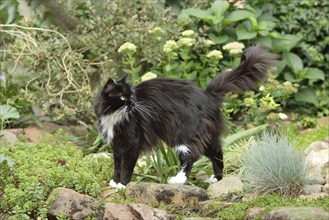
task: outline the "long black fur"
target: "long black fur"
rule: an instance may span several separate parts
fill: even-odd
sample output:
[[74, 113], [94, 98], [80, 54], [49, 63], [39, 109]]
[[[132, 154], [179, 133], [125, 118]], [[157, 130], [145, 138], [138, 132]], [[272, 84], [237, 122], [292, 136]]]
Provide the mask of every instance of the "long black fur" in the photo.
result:
[[[189, 81], [174, 79], [158, 78], [143, 82], [132, 88], [125, 77], [117, 81], [109, 80], [99, 92], [94, 103], [94, 109], [100, 124], [100, 129], [106, 139], [112, 147], [114, 155], [115, 171], [114, 181], [125, 185], [130, 181], [133, 170], [140, 153], [151, 150], [161, 141], [172, 147], [184, 145], [189, 149], [188, 153], [178, 153], [181, 164], [181, 169], [188, 176], [194, 162], [203, 154], [211, 159], [217, 180], [221, 179], [224, 165], [221, 145], [219, 137], [224, 132], [225, 124], [219, 108], [223, 101], [226, 93], [231, 92], [243, 92], [257, 88], [258, 83], [266, 79], [268, 70], [277, 57], [259, 46], [247, 48], [242, 56], [240, 65], [232, 71], [219, 73], [210, 83], [204, 91], [192, 85]], [[109, 138], [108, 130], [103, 130], [107, 125], [101, 122], [103, 117], [120, 112], [120, 119], [113, 126], [113, 138]]]

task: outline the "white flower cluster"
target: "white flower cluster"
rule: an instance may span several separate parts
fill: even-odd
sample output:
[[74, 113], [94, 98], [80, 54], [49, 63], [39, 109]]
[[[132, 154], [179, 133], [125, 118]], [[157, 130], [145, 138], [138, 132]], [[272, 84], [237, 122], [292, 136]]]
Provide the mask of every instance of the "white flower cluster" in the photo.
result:
[[211, 46], [215, 44], [214, 42], [208, 39], [204, 40], [203, 43], [207, 46]]
[[222, 52], [218, 50], [214, 50], [210, 51], [207, 55], [208, 58], [214, 58], [218, 60], [222, 59], [223, 57]]
[[133, 43], [127, 42], [123, 44], [123, 46], [122, 44], [118, 50], [119, 53], [135, 53], [137, 50], [136, 44], [135, 46]]
[[178, 46], [177, 43], [173, 40], [168, 40], [163, 47], [163, 51], [166, 53], [170, 53], [176, 50], [177, 48], [178, 50]]
[[182, 31], [182, 36], [187, 37], [193, 37], [194, 33], [194, 31], [192, 30], [187, 30], [183, 32]]
[[178, 43], [179, 46], [185, 46], [190, 47], [195, 43], [195, 39], [190, 38], [186, 37], [182, 38], [180, 38], [177, 43]]
[[242, 9], [244, 8], [246, 3], [245, 4], [245, 0], [227, 0], [230, 2], [228, 3], [233, 3], [233, 6], [237, 8]]
[[145, 73], [141, 78], [141, 81], [146, 81], [152, 79], [157, 78], [157, 75], [156, 74], [151, 72], [149, 72]]
[[224, 51], [225, 50], [228, 50], [230, 54], [238, 54], [242, 53], [242, 52], [245, 47], [243, 43], [236, 42], [232, 42], [230, 43], [229, 43], [223, 46]]
[[160, 27], [156, 27], [153, 29], [149, 30], [149, 33], [152, 34], [163, 34], [164, 32], [164, 30]]

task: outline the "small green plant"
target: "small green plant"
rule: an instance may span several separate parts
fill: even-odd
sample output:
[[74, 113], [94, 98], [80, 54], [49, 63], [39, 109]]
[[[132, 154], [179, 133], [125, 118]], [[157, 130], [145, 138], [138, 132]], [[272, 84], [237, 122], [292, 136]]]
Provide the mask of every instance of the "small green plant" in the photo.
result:
[[262, 216], [267, 212], [276, 207], [283, 206], [287, 206], [298, 207], [298, 206], [317, 207], [322, 208], [329, 212], [329, 198], [328, 196], [318, 199], [314, 200], [297, 198], [285, 196], [278, 194], [272, 194], [270, 195], [266, 195], [258, 196], [254, 199], [246, 202], [239, 202], [233, 203], [229, 206], [219, 211], [216, 217], [219, 219], [244, 219], [246, 212], [249, 208], [258, 207], [262, 207], [265, 209], [257, 215], [254, 219], [262, 219]]
[[252, 189], [257, 193], [271, 193], [275, 192], [286, 195], [298, 195], [302, 192], [307, 172], [307, 166], [302, 154], [295, 151], [291, 142], [288, 142], [288, 138], [282, 135], [266, 132], [264, 132], [261, 139], [254, 141], [251, 146], [250, 152], [247, 152], [243, 159], [243, 164], [245, 168], [244, 176], [245, 180], [249, 182]]
[[42, 143], [35, 144], [31, 144], [20, 142], [13, 146], [0, 149], [0, 155], [6, 155], [6, 158], [10, 158], [14, 162], [13, 166], [9, 166], [8, 159], [0, 164], [0, 191], [1, 195], [0, 206], [0, 213], [7, 213], [18, 219], [28, 219], [27, 216], [34, 219], [45, 215], [45, 207], [47, 204], [47, 199], [51, 191], [58, 187], [64, 187], [72, 189], [78, 192], [90, 195], [96, 197], [100, 195], [102, 186], [105, 186], [112, 175], [113, 164], [111, 158], [100, 157], [94, 158], [93, 155], [84, 156], [82, 151], [78, 149], [71, 143], [66, 141], [63, 132], [59, 131], [55, 136], [47, 135]]

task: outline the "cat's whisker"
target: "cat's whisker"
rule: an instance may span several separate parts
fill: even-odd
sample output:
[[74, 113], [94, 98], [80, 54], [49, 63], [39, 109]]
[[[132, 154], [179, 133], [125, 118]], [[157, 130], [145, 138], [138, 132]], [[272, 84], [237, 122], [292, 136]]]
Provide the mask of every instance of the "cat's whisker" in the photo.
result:
[[153, 118], [153, 117], [149, 109], [149, 108], [146, 107], [137, 103], [135, 103], [135, 108], [139, 113], [144, 114], [145, 114], [150, 117]]
[[104, 111], [105, 112], [113, 105], [109, 105]]

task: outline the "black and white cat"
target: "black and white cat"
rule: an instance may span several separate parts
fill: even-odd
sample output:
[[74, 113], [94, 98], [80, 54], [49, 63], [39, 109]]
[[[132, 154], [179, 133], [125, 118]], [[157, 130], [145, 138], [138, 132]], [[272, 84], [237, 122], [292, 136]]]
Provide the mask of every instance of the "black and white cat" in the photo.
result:
[[94, 103], [94, 109], [100, 125], [100, 131], [107, 143], [112, 146], [114, 158], [114, 180], [110, 180], [110, 187], [123, 188], [131, 179], [136, 162], [141, 152], [149, 151], [157, 145], [160, 141], [164, 141], [167, 145], [175, 148], [180, 161], [180, 169], [176, 176], [172, 177], [167, 181], [171, 184], [184, 184], [189, 176], [193, 163], [202, 155], [208, 156], [213, 163], [214, 177], [209, 181], [217, 181], [221, 179], [224, 165], [220, 137], [224, 130], [225, 124], [219, 108], [228, 92], [242, 92], [257, 88], [257, 84], [265, 79], [268, 71], [276, 57], [258, 45], [247, 49], [242, 55], [240, 65], [234, 70], [219, 73], [210, 83], [205, 90], [198, 89], [188, 81], [175, 79], [158, 78], [143, 82], [133, 88], [127, 81], [127, 76], [117, 81], [110, 79], [99, 92]]

